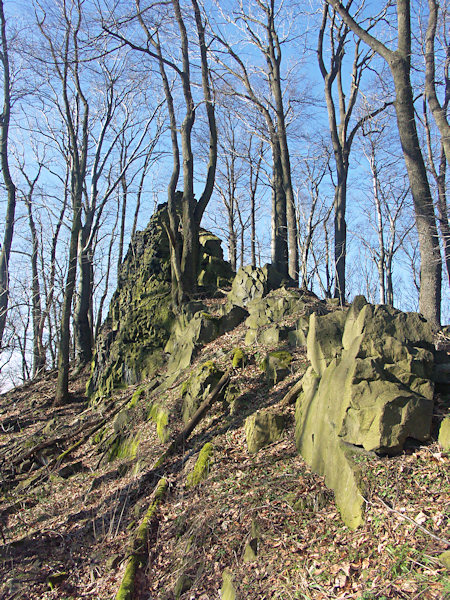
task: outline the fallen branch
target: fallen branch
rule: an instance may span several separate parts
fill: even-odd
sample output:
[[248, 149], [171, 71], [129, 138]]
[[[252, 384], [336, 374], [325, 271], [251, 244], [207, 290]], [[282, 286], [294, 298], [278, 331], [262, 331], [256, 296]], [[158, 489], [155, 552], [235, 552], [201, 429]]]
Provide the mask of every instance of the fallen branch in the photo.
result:
[[[108, 415], [100, 421], [77, 441], [77, 442], [64, 451], [45, 465], [37, 472], [32, 477], [27, 485], [22, 486], [22, 490], [28, 489], [28, 488], [45, 479], [48, 475], [50, 469], [56, 465], [59, 466], [62, 461], [66, 459], [68, 455], [72, 453], [83, 444], [116, 415], [130, 402], [131, 398], [127, 396], [127, 399], [117, 407]], [[75, 436], [72, 436], [68, 439], [71, 439]], [[45, 468], [45, 473], [42, 472]]]
[[150, 528], [153, 522], [156, 511], [162, 500], [167, 490], [167, 479], [161, 478], [158, 483], [155, 490], [152, 503], [150, 505], [141, 523], [138, 528], [132, 544], [132, 548], [121, 584], [116, 596], [116, 600], [132, 600], [134, 590], [136, 573], [138, 568], [144, 566], [148, 555], [148, 551], [147, 544]]
[[[385, 508], [390, 512], [394, 513], [406, 520], [437, 541], [445, 544], [450, 547], [450, 540], [437, 536], [414, 520], [393, 508], [391, 507], [378, 496], [376, 498], [383, 506]], [[373, 504], [364, 498], [365, 502], [368, 504]]]
[[296, 401], [299, 394], [303, 388], [303, 378], [302, 378], [294, 384], [280, 402], [281, 406], [287, 406], [294, 403]]
[[183, 445], [196, 426], [202, 419], [213, 404], [218, 398], [230, 381], [230, 376], [231, 370], [228, 370], [222, 377], [214, 388], [197, 410], [189, 422], [175, 438], [171, 443], [167, 449], [155, 463], [152, 469], [159, 467], [168, 457], [174, 453], [177, 448]]

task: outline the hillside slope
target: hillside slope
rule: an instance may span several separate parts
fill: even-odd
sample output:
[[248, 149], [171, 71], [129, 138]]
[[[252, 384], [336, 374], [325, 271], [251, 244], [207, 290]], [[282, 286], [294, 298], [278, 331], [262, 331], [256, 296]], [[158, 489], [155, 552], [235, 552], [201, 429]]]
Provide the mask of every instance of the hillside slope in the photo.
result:
[[[332, 493], [297, 453], [294, 441], [294, 404], [282, 400], [308, 367], [304, 346], [287, 346], [293, 357], [286, 377], [272, 386], [260, 366], [261, 358], [280, 344], [244, 343], [249, 328], [243, 323], [201, 347], [189, 368], [179, 373], [162, 395], [153, 378], [116, 392], [107, 404], [91, 405], [82, 394], [83, 378], [72, 381], [75, 402], [60, 409], [51, 408], [54, 379], [48, 378], [2, 396], [1, 408], [2, 510], [3, 536], [0, 598], [112, 599], [119, 590], [132, 551], [131, 543], [151, 501], [156, 484], [164, 475], [169, 486], [150, 522], [132, 597], [137, 599], [212, 598], [350, 598], [367, 600], [376, 598], [441, 599], [450, 593], [446, 571], [438, 556], [448, 548], [450, 495], [448, 456], [435, 441], [412, 445], [395, 458], [361, 451], [360, 462], [366, 491], [364, 524], [353, 531], [343, 524]], [[182, 399], [190, 376], [204, 363], [212, 360], [220, 373], [229, 370], [236, 348], [243, 348], [245, 360], [231, 369], [228, 395], [215, 403], [187, 441], [155, 469], [155, 463], [182, 426]], [[247, 450], [245, 418], [259, 410], [271, 410], [284, 417], [284, 427], [279, 438], [253, 454]], [[208, 441], [211, 445], [204, 475], [197, 484], [190, 478], [200, 451]], [[447, 409], [437, 394], [434, 412], [437, 421]], [[210, 300], [208, 310], [219, 312], [223, 300]], [[61, 452], [73, 448], [64, 458]]]

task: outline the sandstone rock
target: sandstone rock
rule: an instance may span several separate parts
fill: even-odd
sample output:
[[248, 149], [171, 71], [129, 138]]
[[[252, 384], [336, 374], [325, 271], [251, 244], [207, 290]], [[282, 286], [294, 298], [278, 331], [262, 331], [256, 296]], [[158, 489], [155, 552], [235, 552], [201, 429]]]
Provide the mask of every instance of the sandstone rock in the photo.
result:
[[289, 372], [289, 367], [292, 360], [292, 355], [287, 351], [280, 350], [282, 351], [274, 351], [267, 354], [260, 364], [260, 367], [266, 375], [267, 381], [271, 384], [275, 384], [284, 379]]
[[263, 298], [271, 289], [277, 289], [281, 284], [283, 280], [283, 276], [275, 270], [272, 265], [267, 264], [262, 268], [250, 266], [241, 267], [233, 281], [232, 287], [229, 293], [227, 302], [229, 306], [235, 305], [243, 307], [246, 307], [248, 303], [256, 298]]
[[248, 449], [250, 453], [255, 453], [260, 449], [279, 439], [286, 426], [286, 420], [284, 415], [274, 413], [269, 411], [263, 412], [258, 412], [248, 417], [245, 422], [245, 430]]
[[195, 306], [191, 303], [184, 307], [172, 326], [172, 333], [164, 349], [166, 353], [170, 354], [167, 370], [169, 374], [176, 374], [188, 367], [198, 348], [215, 339], [219, 336], [233, 329], [247, 317], [248, 313], [242, 307], [234, 306], [224, 312], [221, 316], [211, 315], [203, 304], [197, 302]]
[[206, 361], [197, 368], [183, 385], [182, 392], [182, 411], [184, 423], [187, 423], [203, 401], [218, 382], [223, 374], [212, 361]]
[[450, 451], [450, 416], [446, 416], [448, 417], [444, 418], [440, 425], [438, 441], [439, 443], [445, 451]]
[[315, 313], [311, 314], [309, 321], [309, 328], [307, 338], [307, 355], [317, 374], [322, 375], [327, 365], [334, 358], [340, 355], [342, 347], [341, 346], [342, 337], [346, 315], [343, 311], [337, 311], [323, 316], [319, 316]]
[[[296, 439], [298, 448], [308, 463], [325, 477], [327, 484], [334, 489], [337, 502], [345, 522], [352, 527], [357, 526], [363, 519], [363, 506], [358, 472], [351, 455], [351, 446], [362, 446], [365, 450], [394, 454], [400, 451], [408, 437], [423, 441], [429, 438], [433, 404], [433, 384], [429, 378], [433, 369], [433, 355], [431, 351], [432, 330], [422, 317], [413, 313], [402, 313], [392, 308], [367, 304], [364, 298], [358, 296], [346, 315], [342, 312], [331, 313], [325, 317], [311, 316], [308, 337], [308, 354], [312, 365], [303, 378], [303, 392], [297, 401], [296, 416]], [[339, 341], [339, 329], [342, 337]]]
[[236, 600], [236, 591], [234, 586], [233, 581], [232, 573], [227, 569], [222, 573], [222, 586], [220, 591], [222, 600]]
[[297, 402], [296, 411], [296, 441], [297, 447], [308, 464], [317, 472], [323, 475], [327, 486], [334, 490], [336, 501], [344, 521], [350, 528], [355, 528], [362, 524], [364, 511], [364, 502], [362, 497], [358, 471], [353, 461], [350, 450], [339, 438], [335, 429], [337, 421], [342, 420], [342, 405], [337, 402], [334, 395], [330, 395], [329, 391], [333, 388], [333, 375], [336, 359], [334, 359], [326, 369], [321, 380], [310, 366], [303, 379], [303, 392]]

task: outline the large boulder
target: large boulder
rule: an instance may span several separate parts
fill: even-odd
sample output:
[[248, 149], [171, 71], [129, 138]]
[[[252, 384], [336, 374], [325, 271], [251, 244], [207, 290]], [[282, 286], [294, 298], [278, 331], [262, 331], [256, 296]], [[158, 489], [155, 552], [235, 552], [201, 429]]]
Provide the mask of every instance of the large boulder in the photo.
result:
[[186, 424], [190, 420], [201, 404], [219, 381], [223, 374], [217, 367], [213, 361], [207, 361], [198, 366], [183, 385], [182, 390], [182, 410], [183, 420]]
[[198, 349], [239, 325], [248, 315], [247, 311], [239, 306], [225, 307], [222, 314], [211, 314], [203, 304], [199, 302], [185, 304], [172, 326], [171, 335], [164, 348], [165, 352], [169, 354], [167, 369], [168, 375], [175, 375], [189, 366]]
[[351, 456], [351, 447], [362, 447], [366, 450], [392, 454], [400, 452], [407, 438], [425, 441], [430, 435], [433, 404], [433, 384], [430, 378], [433, 371], [432, 330], [428, 323], [416, 313], [406, 313], [384, 306], [368, 305], [363, 298], [358, 297], [347, 313], [332, 313], [326, 317], [311, 316], [308, 337], [308, 354], [312, 365], [303, 379], [303, 392], [297, 401], [296, 418], [296, 442], [301, 453], [316, 470], [325, 476], [328, 485], [333, 488], [344, 519], [351, 527], [357, 526], [362, 521], [363, 507], [358, 475]]
[[262, 448], [278, 440], [282, 434], [286, 427], [286, 419], [284, 415], [275, 413], [270, 411], [258, 411], [247, 418], [245, 422], [245, 430], [248, 449], [249, 453], [255, 453]]
[[234, 278], [231, 290], [228, 295], [227, 304], [230, 306], [235, 305], [245, 307], [252, 300], [266, 296], [272, 290], [279, 288], [282, 283], [287, 281], [272, 265], [266, 264], [263, 268], [251, 266], [241, 267]]

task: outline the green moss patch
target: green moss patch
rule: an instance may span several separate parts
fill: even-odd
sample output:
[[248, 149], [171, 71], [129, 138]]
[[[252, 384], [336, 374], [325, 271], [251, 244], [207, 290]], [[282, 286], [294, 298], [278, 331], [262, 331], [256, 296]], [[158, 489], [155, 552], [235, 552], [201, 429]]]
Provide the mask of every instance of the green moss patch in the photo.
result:
[[203, 447], [200, 452], [193, 470], [187, 477], [187, 485], [189, 488], [197, 485], [207, 477], [209, 473], [210, 465], [212, 460], [213, 448], [212, 444], [208, 442]]

